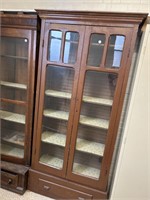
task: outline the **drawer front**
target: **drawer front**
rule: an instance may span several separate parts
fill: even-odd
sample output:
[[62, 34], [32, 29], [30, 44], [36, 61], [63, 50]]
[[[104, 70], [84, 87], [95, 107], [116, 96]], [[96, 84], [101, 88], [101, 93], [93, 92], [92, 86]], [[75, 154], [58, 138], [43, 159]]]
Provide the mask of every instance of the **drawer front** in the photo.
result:
[[16, 188], [18, 183], [18, 175], [15, 175], [8, 172], [2, 171], [1, 172], [1, 182], [2, 186], [6, 186], [9, 187]]
[[82, 200], [91, 199], [93, 198], [92, 195], [85, 193], [72, 189], [68, 188], [64, 186], [62, 186], [58, 184], [43, 180], [44, 179], [39, 179], [39, 189], [42, 194], [47, 196], [59, 199], [59, 198], [62, 199], [75, 199]]

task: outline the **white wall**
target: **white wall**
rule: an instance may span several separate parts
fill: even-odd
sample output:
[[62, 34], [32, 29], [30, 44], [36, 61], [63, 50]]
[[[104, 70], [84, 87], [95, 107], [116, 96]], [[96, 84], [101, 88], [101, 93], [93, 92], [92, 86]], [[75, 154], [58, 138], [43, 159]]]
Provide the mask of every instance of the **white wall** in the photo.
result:
[[122, 12], [120, 11], [133, 12], [150, 12], [150, 0], [0, 0], [0, 5], [1, 9], [30, 9], [30, 10], [35, 8], [50, 9], [55, 9], [74, 10], [88, 10], [107, 11], [117, 11]]
[[[116, 174], [113, 185], [112, 190], [111, 200], [146, 200], [150, 199], [150, 130], [149, 126], [150, 116], [150, 105], [147, 104], [150, 102], [150, 59], [149, 61], [150, 53], [150, 26], [148, 24], [144, 40], [141, 47], [141, 53], [137, 73], [135, 78], [134, 89], [131, 96], [131, 100], [128, 113], [127, 121], [124, 130], [124, 135], [119, 158], [116, 170]], [[7, 0], [0, 0], [0, 10], [15, 10], [17, 9], [22, 10], [45, 9], [54, 9], [73, 10], [106, 11], [131, 12], [150, 12], [150, 0], [73, 0]]]
[[150, 200], [150, 25], [147, 25], [145, 34], [143, 38], [143, 42], [141, 46], [141, 52], [139, 56], [139, 61], [137, 64], [137, 69], [136, 78], [134, 83], [133, 90], [130, 102], [129, 109], [122, 142], [121, 149], [117, 166], [116, 174], [112, 190], [111, 200]]

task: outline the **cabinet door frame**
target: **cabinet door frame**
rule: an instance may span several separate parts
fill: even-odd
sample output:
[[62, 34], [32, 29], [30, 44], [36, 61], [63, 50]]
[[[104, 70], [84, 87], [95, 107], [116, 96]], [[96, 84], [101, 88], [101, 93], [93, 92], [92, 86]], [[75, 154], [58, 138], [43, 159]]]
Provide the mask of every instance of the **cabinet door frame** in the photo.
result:
[[[73, 123], [75, 109], [75, 105], [77, 88], [80, 62], [81, 62], [80, 57], [82, 51], [82, 47], [84, 36], [84, 28], [86, 27], [76, 26], [78, 25], [57, 24], [45, 23], [45, 19], [42, 22], [42, 30], [40, 41], [40, 47], [38, 71], [38, 81], [36, 97], [36, 106], [35, 110], [36, 114], [34, 130], [35, 137], [34, 138], [33, 145], [32, 166], [34, 168], [38, 170], [53, 174], [54, 175], [62, 177], [65, 177], [66, 175], [68, 161], [68, 157], [70, 146], [70, 142]], [[65, 67], [74, 69], [75, 74], [73, 83], [72, 94], [70, 105], [70, 112], [68, 122], [68, 126], [66, 136], [66, 143], [64, 155], [64, 159], [63, 168], [60, 170], [43, 164], [39, 162], [41, 139], [40, 135], [41, 135], [42, 120], [44, 101], [45, 84], [46, 70], [47, 66], [52, 66]], [[65, 37], [65, 33], [68, 31], [74, 31], [79, 33], [79, 40], [77, 56], [77, 60], [75, 64], [69, 64], [63, 63], [62, 58], [63, 54], [61, 51], [61, 58], [59, 62], [54, 62], [50, 61], [47, 59], [48, 49], [47, 50], [48, 45], [48, 41], [49, 31], [51, 30], [59, 30], [63, 32], [63, 38], [62, 42], [64, 47]], [[62, 52], [62, 47], [61, 50]]]
[[[24, 135], [25, 133], [24, 150], [24, 157], [22, 158], [12, 157], [14, 156], [1, 155], [2, 160], [4, 160], [15, 163], [28, 165], [30, 164], [31, 156], [31, 144], [32, 132], [33, 114], [34, 94], [34, 87], [35, 81], [34, 83], [35, 77], [34, 78], [35, 72], [35, 67], [36, 47], [36, 30], [25, 29], [19, 28], [6, 28], [2, 27], [1, 32], [1, 36], [6, 37], [17, 38], [21, 38], [28, 39], [28, 52], [27, 75], [27, 96], [24, 105], [26, 107], [25, 116], [26, 116], [25, 121], [25, 130]], [[7, 100], [8, 103], [12, 103], [10, 102], [22, 105], [21, 104], [18, 100], [17, 100]], [[25, 76], [25, 74], [22, 75]], [[3, 99], [0, 100], [3, 101]]]
[[[87, 58], [89, 44], [86, 42], [83, 50], [84, 57], [82, 58], [78, 89], [76, 107], [76, 111], [74, 119], [74, 124], [72, 132], [71, 145], [69, 157], [67, 176], [67, 179], [78, 182], [91, 187], [102, 190], [102, 191], [106, 191], [107, 187], [109, 172], [113, 153], [117, 132], [118, 127], [121, 114], [121, 110], [123, 105], [123, 101], [126, 87], [130, 64], [131, 64], [131, 53], [129, 58], [129, 52], [133, 52], [137, 29], [137, 27], [132, 28], [112, 27], [90, 27], [86, 27], [85, 41], [90, 41], [89, 39], [91, 34], [94, 33], [106, 34], [106, 41], [104, 49], [102, 60], [100, 67], [96, 67], [86, 66], [86, 62]], [[100, 177], [98, 180], [89, 178], [87, 177], [81, 176], [72, 172], [75, 150], [77, 133], [81, 107], [83, 88], [84, 86], [85, 74], [87, 70], [101, 72], [113, 73], [118, 75], [118, 79], [115, 91], [113, 104], [110, 118], [108, 131], [106, 139], [105, 148], [102, 163]], [[119, 70], [113, 69], [105, 68], [104, 62], [105, 62], [107, 50], [108, 42], [108, 37], [111, 35], [123, 35], [126, 37], [124, 45], [124, 48], [122, 56], [121, 66]]]

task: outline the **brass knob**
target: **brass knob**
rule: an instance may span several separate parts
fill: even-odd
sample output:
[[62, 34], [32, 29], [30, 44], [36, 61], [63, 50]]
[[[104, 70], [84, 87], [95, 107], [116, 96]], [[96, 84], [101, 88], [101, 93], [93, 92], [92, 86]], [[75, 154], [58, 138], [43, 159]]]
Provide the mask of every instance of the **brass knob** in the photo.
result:
[[12, 183], [12, 179], [9, 178], [8, 180], [8, 184], [11, 184]]
[[51, 188], [48, 186], [44, 185], [44, 190], [49, 190]]

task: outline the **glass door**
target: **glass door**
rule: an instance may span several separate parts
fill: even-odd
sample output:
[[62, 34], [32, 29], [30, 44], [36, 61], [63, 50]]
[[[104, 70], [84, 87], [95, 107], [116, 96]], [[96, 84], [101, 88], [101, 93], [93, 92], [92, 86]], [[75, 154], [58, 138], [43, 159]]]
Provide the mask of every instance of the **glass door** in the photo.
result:
[[92, 70], [87, 70], [85, 76], [84, 85], [80, 110], [79, 120], [77, 129], [77, 133], [75, 145], [74, 155], [72, 169], [72, 173], [83, 178], [88, 178], [94, 181], [99, 181], [101, 172], [101, 167], [105, 149], [105, 145], [108, 132], [111, 114], [113, 102], [116, 86], [118, 75], [109, 73], [96, 71]]
[[25, 134], [26, 130], [26, 115], [27, 107], [26, 109], [27, 101], [28, 77], [28, 63], [29, 41], [28, 37], [10, 37], [1, 36], [1, 43], [0, 50], [1, 48], [0, 59], [0, 64], [1, 68], [0, 77], [0, 86], [1, 90], [0, 97], [1, 101], [0, 108], [1, 132], [1, 154], [6, 156], [15, 157], [20, 159], [24, 159]]
[[87, 25], [85, 33], [85, 41], [83, 49], [84, 57], [82, 57], [80, 74], [75, 112], [74, 123], [70, 148], [70, 152], [67, 178], [95, 188], [102, 189], [104, 178], [100, 178], [106, 176], [108, 167], [106, 155], [111, 144], [111, 138], [113, 134], [113, 130], [117, 111], [117, 105], [119, 105], [120, 95], [123, 80], [119, 74], [123, 73], [124, 67], [125, 57], [123, 57], [123, 52], [125, 48], [129, 49], [125, 43], [127, 34], [124, 29], [114, 28], [113, 30], [108, 27], [88, 27]]
[[44, 105], [43, 112], [42, 127], [41, 142], [41, 146], [39, 162], [54, 168], [61, 169], [63, 168], [64, 157], [64, 153], [66, 144], [67, 131], [69, 116], [70, 108], [70, 104], [72, 92], [73, 83], [74, 79], [74, 69], [65, 67], [54, 66], [48, 65], [46, 69], [46, 77], [45, 88]]
[[67, 164], [69, 150], [69, 146], [71, 134], [74, 115], [75, 101], [77, 86], [79, 69], [81, 49], [82, 42], [83, 40], [84, 28], [70, 25], [50, 24], [47, 23], [45, 27], [44, 44], [45, 48], [42, 53], [43, 55], [42, 65], [40, 65], [39, 70], [41, 70], [41, 83], [38, 89], [40, 99], [37, 105], [38, 114], [37, 125], [36, 130], [38, 135], [35, 147], [36, 149], [36, 158], [33, 159], [33, 166], [35, 163], [36, 168], [42, 169], [44, 171], [53, 173], [60, 176], [65, 176]]

